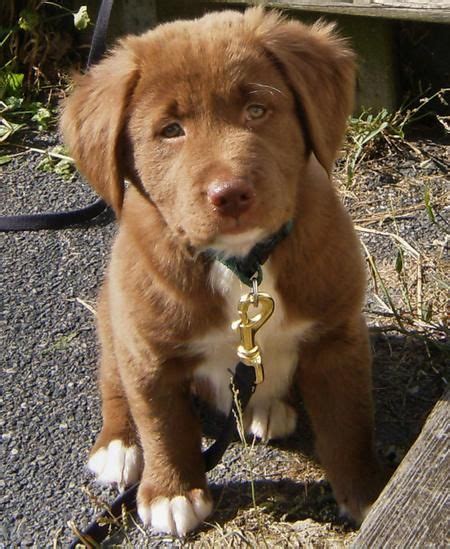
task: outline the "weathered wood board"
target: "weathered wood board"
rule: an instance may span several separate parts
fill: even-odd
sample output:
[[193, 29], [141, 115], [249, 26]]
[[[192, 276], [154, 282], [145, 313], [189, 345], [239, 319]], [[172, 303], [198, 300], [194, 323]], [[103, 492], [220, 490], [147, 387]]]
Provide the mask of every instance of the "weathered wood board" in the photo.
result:
[[449, 519], [450, 515], [450, 486], [449, 482], [450, 470], [449, 450], [450, 388], [440, 399], [429, 416], [421, 433], [373, 507], [363, 524], [357, 537], [352, 545], [352, 549], [384, 549], [425, 548], [429, 547], [438, 548], [450, 547]]
[[[339, 14], [400, 19], [446, 23], [450, 23], [450, 0], [444, 0], [372, 0], [295, 0], [268, 0], [265, 4], [269, 6], [304, 10], [309, 11]], [[262, 3], [255, 1], [251, 2], [242, 0], [211, 0], [211, 3], [250, 4]]]

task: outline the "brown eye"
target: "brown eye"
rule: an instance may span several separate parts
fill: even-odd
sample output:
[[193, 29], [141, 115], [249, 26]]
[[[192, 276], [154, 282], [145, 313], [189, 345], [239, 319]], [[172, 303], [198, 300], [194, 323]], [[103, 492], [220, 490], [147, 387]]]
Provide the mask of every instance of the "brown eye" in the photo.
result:
[[177, 123], [171, 123], [162, 129], [162, 133], [161, 131], [163, 137], [168, 139], [180, 137], [185, 135], [185, 133], [181, 125]]
[[261, 119], [266, 114], [267, 110], [263, 105], [257, 104], [252, 104], [247, 106], [246, 110], [247, 118], [250, 120], [254, 120]]

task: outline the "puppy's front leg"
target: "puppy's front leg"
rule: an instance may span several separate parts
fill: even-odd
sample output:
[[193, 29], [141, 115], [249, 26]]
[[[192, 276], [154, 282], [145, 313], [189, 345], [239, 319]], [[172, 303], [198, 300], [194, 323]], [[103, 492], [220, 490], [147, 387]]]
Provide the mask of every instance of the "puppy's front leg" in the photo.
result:
[[103, 424], [102, 429], [91, 451], [88, 466], [100, 482], [115, 484], [121, 489], [136, 483], [140, 478], [142, 470], [142, 453], [138, 444], [136, 430], [130, 413], [128, 401], [122, 383], [114, 350], [113, 337], [110, 322], [107, 282], [102, 289], [98, 305], [98, 326], [102, 349], [99, 373], [99, 383], [102, 399], [102, 410]]
[[150, 525], [157, 531], [182, 536], [197, 527], [212, 511], [212, 502], [207, 486], [204, 465], [201, 453], [201, 431], [199, 422], [192, 407], [188, 384], [175, 377], [158, 374], [159, 366], [153, 372], [143, 376], [133, 375], [146, 369], [127, 369], [124, 381], [132, 415], [138, 431], [144, 455], [144, 468], [137, 497], [138, 513], [145, 525]]
[[371, 363], [367, 332], [364, 321], [358, 318], [349, 322], [317, 341], [302, 345], [299, 357], [299, 375], [300, 389], [313, 426], [316, 440], [316, 448], [342, 512], [350, 515], [356, 521], [360, 523], [383, 487], [384, 479], [375, 456], [373, 436], [373, 411], [371, 391]]

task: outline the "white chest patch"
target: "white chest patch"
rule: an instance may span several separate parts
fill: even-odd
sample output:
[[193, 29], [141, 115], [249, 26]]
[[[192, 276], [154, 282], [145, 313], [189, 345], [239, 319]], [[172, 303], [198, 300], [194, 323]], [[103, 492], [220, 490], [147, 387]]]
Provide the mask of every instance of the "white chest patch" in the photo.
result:
[[[286, 321], [282, 301], [276, 291], [274, 281], [271, 275], [269, 261], [264, 268], [264, 278], [259, 290], [272, 296], [275, 302], [274, 314], [258, 332], [255, 339], [261, 350], [264, 369], [264, 382], [258, 386], [250, 401], [250, 407], [269, 406], [272, 401], [280, 399], [287, 394], [298, 359], [298, 343], [313, 326], [313, 321], [303, 320], [293, 324]], [[221, 331], [213, 330], [191, 344], [192, 352], [203, 354], [204, 360], [195, 372], [195, 377], [207, 380], [214, 390], [217, 408], [225, 413], [229, 412], [232, 397], [229, 389], [230, 379], [230, 371], [233, 371], [237, 360], [236, 349], [239, 342], [238, 334], [231, 329], [231, 322], [239, 317], [237, 307], [241, 295], [249, 292], [249, 288], [240, 282], [238, 278], [227, 268], [218, 262], [215, 262], [210, 274], [210, 285], [225, 297], [228, 309], [229, 327]]]

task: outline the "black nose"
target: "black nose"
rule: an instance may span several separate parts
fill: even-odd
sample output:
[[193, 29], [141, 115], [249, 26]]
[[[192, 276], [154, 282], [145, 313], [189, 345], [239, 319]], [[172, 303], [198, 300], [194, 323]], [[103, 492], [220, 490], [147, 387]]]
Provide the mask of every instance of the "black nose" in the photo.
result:
[[210, 184], [207, 190], [207, 196], [209, 201], [222, 216], [225, 216], [237, 218], [244, 213], [249, 210], [255, 198], [255, 193], [253, 185], [249, 182], [243, 179], [233, 179], [235, 180], [215, 181]]

